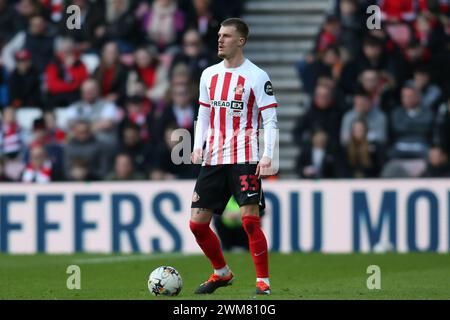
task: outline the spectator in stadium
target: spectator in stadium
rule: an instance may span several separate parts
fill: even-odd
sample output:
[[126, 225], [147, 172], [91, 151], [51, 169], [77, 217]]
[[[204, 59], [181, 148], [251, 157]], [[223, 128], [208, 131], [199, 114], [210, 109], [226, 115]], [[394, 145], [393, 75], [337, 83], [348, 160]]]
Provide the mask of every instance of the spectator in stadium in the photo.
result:
[[78, 54], [76, 51], [74, 41], [68, 38], [61, 38], [56, 45], [56, 54], [52, 62], [47, 67], [45, 73], [48, 103], [48, 108], [52, 109], [56, 107], [64, 107], [78, 100], [80, 96], [79, 90], [82, 84], [88, 77], [88, 72], [86, 67], [80, 59]]
[[45, 126], [49, 139], [54, 143], [62, 145], [65, 144], [66, 140], [66, 132], [59, 127], [58, 126], [56, 116], [54, 112], [50, 110], [46, 110], [43, 115]]
[[379, 39], [383, 46], [383, 52], [389, 56], [394, 62], [397, 69], [398, 60], [402, 58], [402, 52], [403, 48], [400, 48], [397, 43], [393, 40], [387, 30], [385, 25], [382, 24], [380, 29], [375, 28], [368, 30], [366, 34], [369, 37], [373, 37]]
[[450, 5], [447, 1], [449, 0], [441, 0], [442, 6], [439, 13], [437, 14], [431, 13], [434, 14], [439, 19], [442, 24], [445, 34], [447, 37], [447, 42], [448, 40], [448, 36], [450, 36]]
[[98, 141], [113, 148], [117, 143], [117, 126], [119, 119], [119, 111], [117, 106], [113, 103], [100, 97], [99, 88], [97, 82], [93, 79], [88, 79], [81, 85], [81, 100], [74, 103], [69, 106], [67, 112], [67, 118], [69, 126], [74, 121], [77, 119], [86, 119], [92, 121], [92, 130]]
[[[61, 36], [70, 38], [74, 40], [74, 45], [78, 53], [95, 52], [100, 49], [99, 39], [105, 34], [101, 32], [103, 26], [105, 25], [105, 11], [103, 5], [103, 1], [75, 0], [68, 0], [63, 11], [63, 17], [60, 22], [58, 33]], [[66, 23], [73, 12], [67, 13], [67, 7], [74, 4], [80, 8], [82, 28], [78, 29], [76, 28], [68, 29]]]
[[38, 146], [42, 146], [45, 150], [48, 158], [52, 164], [52, 170], [57, 173], [58, 176], [62, 176], [63, 169], [64, 167], [63, 163], [64, 159], [64, 149], [62, 145], [56, 141], [52, 135], [50, 130], [46, 126], [46, 122], [44, 118], [38, 118], [33, 121], [32, 137], [27, 149], [25, 151], [23, 157], [25, 163], [29, 162], [31, 151], [34, 147]]
[[10, 104], [16, 108], [27, 106], [42, 107], [42, 102], [40, 77], [39, 73], [32, 64], [32, 58], [31, 60], [32, 53], [28, 50], [24, 49], [15, 53], [16, 66], [9, 78], [8, 84]]
[[2, 157], [0, 157], [0, 182], [3, 183], [8, 182], [12, 182], [13, 180], [9, 177], [7, 175], [5, 171], [5, 159]]
[[[403, 59], [399, 60], [398, 69], [398, 74], [396, 77], [397, 83], [402, 84], [408, 80], [413, 78], [413, 72], [419, 67], [431, 63], [431, 55], [430, 51], [423, 46], [415, 39], [411, 39], [407, 46], [403, 52]], [[440, 65], [436, 66], [438, 70], [432, 73], [440, 73], [442, 68], [445, 68], [445, 64]]]
[[115, 162], [114, 171], [109, 173], [105, 178], [105, 180], [112, 181], [120, 181], [141, 180], [146, 180], [143, 174], [136, 170], [135, 170], [132, 158], [126, 153], [119, 153], [115, 158]]
[[43, 13], [55, 26], [59, 23], [63, 17], [64, 4], [64, 0], [39, 0], [40, 7], [42, 8]]
[[434, 147], [429, 149], [427, 166], [426, 170], [423, 175], [425, 177], [435, 178], [439, 178], [450, 177], [450, 165], [448, 155], [442, 148], [438, 147]]
[[414, 78], [406, 82], [406, 85], [411, 85], [415, 87], [420, 91], [421, 97], [421, 106], [434, 112], [436, 111], [439, 105], [442, 101], [442, 94], [441, 90], [438, 86], [431, 82], [431, 75], [428, 67], [424, 66], [419, 66], [414, 72]]
[[325, 69], [321, 72], [318, 72], [319, 75], [330, 75], [337, 83], [340, 79], [341, 73], [343, 65], [343, 61], [342, 61], [340, 52], [339, 47], [335, 46], [331, 46], [325, 50], [322, 61], [323, 65], [322, 68]]
[[[178, 128], [177, 124], [174, 123], [167, 126], [163, 135], [163, 140], [158, 145], [152, 160], [153, 165], [150, 171], [150, 179], [155, 180], [189, 179], [192, 179], [198, 176], [200, 167], [192, 164], [189, 160], [189, 154], [184, 154], [184, 149], [179, 150], [181, 151], [176, 154], [184, 159], [179, 165], [175, 164], [172, 158], [172, 149], [181, 142], [177, 140], [172, 140], [172, 135]], [[191, 148], [187, 149], [191, 151]]]
[[212, 11], [211, 0], [193, 0], [191, 10], [189, 10], [187, 15], [188, 27], [193, 29], [197, 31], [202, 41], [208, 49], [208, 50], [215, 53], [217, 46], [217, 33], [220, 27], [220, 22]]
[[448, 18], [449, 28], [449, 33], [445, 42], [444, 48], [440, 52], [433, 54], [431, 61], [429, 61], [430, 70], [431, 74], [431, 78], [435, 84], [439, 84], [442, 90], [450, 92], [450, 76], [449, 78], [450, 70], [450, 17]]
[[198, 100], [198, 88], [194, 86], [191, 77], [189, 69], [187, 65], [182, 63], [178, 63], [172, 70], [170, 75], [169, 82], [170, 86], [166, 91], [162, 99], [159, 100], [155, 105], [155, 110], [154, 117], [156, 121], [159, 121], [164, 111], [169, 108], [172, 103], [172, 93], [171, 88], [182, 86], [188, 87], [191, 95], [195, 101]]
[[19, 30], [18, 15], [10, 1], [6, 0], [0, 0], [0, 50]]
[[3, 115], [2, 120], [0, 124], [0, 136], [1, 154], [6, 157], [10, 159], [17, 158], [20, 154], [23, 148], [24, 144], [22, 135], [22, 131], [17, 122], [15, 110], [11, 107], [3, 108]]
[[415, 87], [406, 85], [402, 88], [401, 97], [401, 106], [392, 111], [391, 118], [391, 125], [393, 137], [393, 151], [396, 157], [404, 158], [413, 157], [425, 157], [428, 151], [429, 144], [431, 140], [432, 127], [434, 118], [432, 111], [424, 108], [421, 104], [420, 92]]
[[343, 46], [348, 50], [351, 57], [354, 57], [358, 52], [361, 46], [362, 28], [364, 24], [364, 20], [361, 14], [360, 9], [360, 3], [356, 0], [340, 0], [339, 3], [339, 11], [337, 15], [341, 23], [341, 30], [339, 40], [339, 45]]
[[311, 140], [314, 132], [319, 129], [323, 130], [327, 133], [330, 149], [336, 151], [339, 145], [339, 135], [341, 119], [341, 114], [337, 107], [332, 91], [328, 86], [320, 85], [316, 87], [312, 103], [306, 112], [298, 119], [293, 133], [294, 135], [294, 141], [300, 146], [306, 142]]
[[193, 100], [188, 86], [179, 85], [171, 88], [171, 99], [172, 103], [164, 110], [160, 120], [158, 121], [160, 125], [158, 132], [158, 136], [163, 136], [168, 126], [171, 126], [172, 124], [176, 124], [177, 128], [187, 129], [193, 137], [194, 121], [196, 118], [196, 112], [199, 108], [196, 108]]
[[349, 178], [373, 178], [378, 177], [382, 163], [382, 151], [378, 143], [368, 141], [368, 127], [365, 121], [361, 119], [356, 119], [351, 125], [351, 135], [348, 144], [345, 146], [343, 155], [344, 159], [344, 165], [343, 176]]
[[120, 148], [119, 153], [125, 153], [129, 155], [133, 161], [134, 167], [140, 172], [145, 173], [149, 172], [149, 169], [152, 164], [151, 162], [154, 155], [154, 146], [151, 144], [144, 141], [141, 137], [140, 132], [140, 128], [138, 125], [131, 123], [127, 123], [123, 128], [121, 133], [122, 138], [120, 142], [121, 144]]
[[34, 0], [15, 0], [15, 7], [16, 11], [14, 17], [18, 20], [16, 21], [19, 30], [26, 30], [29, 26], [30, 20], [33, 16], [37, 15], [42, 14], [42, 7], [38, 1]]
[[396, 106], [397, 102], [394, 89], [395, 87], [395, 83], [392, 77], [385, 73], [379, 71], [375, 69], [367, 69], [362, 72], [359, 76], [357, 85], [355, 86], [356, 90], [362, 90], [367, 92], [372, 108], [380, 109], [384, 112], [388, 113]]
[[416, 19], [413, 23], [413, 27], [414, 35], [421, 45], [429, 49], [432, 54], [440, 52], [443, 48], [445, 43], [445, 32], [443, 27], [441, 23], [438, 18], [432, 15], [428, 14], [419, 14]]
[[119, 124], [119, 135], [120, 139], [123, 139], [122, 132], [123, 132], [123, 128], [130, 124], [137, 126], [139, 133], [140, 138], [144, 142], [153, 144], [159, 136], [157, 130], [157, 126], [154, 119], [154, 109], [152, 104], [142, 96], [132, 96], [126, 99], [126, 105], [125, 114], [124, 116]]
[[450, 4], [448, 0], [439, 0], [435, 1], [431, 0], [424, 0], [426, 1], [421, 1], [419, 2], [418, 11], [422, 14], [426, 15], [427, 16], [440, 18], [449, 17], [450, 15]]
[[[204, 69], [212, 63], [212, 58], [209, 52], [204, 47], [199, 32], [194, 29], [190, 29], [183, 35], [182, 51], [175, 56], [172, 62], [170, 73], [171, 75], [173, 70], [178, 64], [184, 64], [188, 66], [191, 77], [193, 81], [197, 84], [199, 83], [201, 74]], [[214, 44], [217, 46], [217, 43]], [[198, 86], [194, 84], [194, 86]]]
[[378, 3], [381, 9], [381, 16], [382, 20], [394, 23], [405, 22], [409, 22], [415, 19], [416, 15], [415, 5], [414, 0], [379, 0]]
[[327, 133], [320, 129], [313, 133], [311, 143], [306, 143], [302, 146], [300, 155], [297, 160], [297, 171], [300, 177], [307, 179], [331, 178], [335, 177], [335, 172], [336, 160], [335, 156], [329, 147]]
[[120, 62], [120, 54], [118, 45], [114, 42], [108, 42], [103, 45], [100, 63], [94, 73], [94, 77], [97, 81], [101, 91], [101, 96], [107, 100], [121, 105], [123, 104], [126, 93], [126, 80], [128, 72], [128, 68]]
[[188, 85], [191, 81], [190, 73], [189, 71], [189, 67], [185, 64], [178, 64], [173, 67], [173, 68], [170, 74], [170, 87], [171, 87], [179, 85]]
[[394, 77], [396, 76], [397, 72], [396, 64], [394, 59], [386, 54], [384, 50], [384, 43], [378, 38], [371, 36], [366, 36], [363, 42], [362, 50], [361, 54], [357, 55], [354, 59], [347, 62], [343, 67], [341, 75], [341, 82], [344, 92], [352, 94], [355, 89], [355, 84], [358, 77], [364, 70], [373, 69], [387, 73]]
[[160, 62], [154, 49], [145, 47], [141, 47], [136, 50], [134, 54], [135, 63], [128, 74], [127, 81], [127, 96], [140, 95], [145, 95], [147, 99], [155, 102], [163, 98], [164, 95], [169, 86], [168, 81], [168, 71], [164, 64]]
[[445, 102], [440, 105], [436, 119], [436, 126], [435, 133], [436, 143], [441, 146], [445, 153], [448, 155], [450, 154], [450, 94]]
[[329, 46], [337, 45], [340, 36], [341, 30], [341, 23], [338, 17], [334, 15], [328, 15], [319, 32], [315, 40], [314, 52], [319, 53], [323, 53]]
[[[185, 64], [177, 64], [173, 69], [170, 76], [170, 88], [178, 86], [188, 86], [191, 92], [191, 96], [197, 99], [199, 94], [198, 90], [199, 89], [192, 85], [191, 75], [188, 66]], [[170, 91], [171, 90], [167, 90], [165, 99], [164, 103], [165, 103], [164, 107], [171, 102]]]
[[90, 181], [97, 181], [98, 177], [90, 170], [88, 162], [83, 158], [74, 158], [70, 166], [68, 176], [66, 176], [66, 180], [71, 181], [85, 182]]
[[331, 76], [335, 81], [339, 81], [343, 65], [340, 53], [339, 47], [335, 46], [330, 46], [321, 54], [316, 56], [312, 54], [308, 54], [304, 59], [299, 61], [296, 66], [299, 77], [302, 82], [302, 88], [307, 94], [313, 95], [316, 87], [318, 78], [322, 76]]
[[9, 104], [9, 97], [8, 78], [8, 73], [4, 67], [0, 62], [0, 109], [2, 109]]
[[109, 170], [110, 164], [108, 157], [105, 156], [105, 146], [98, 141], [91, 131], [91, 124], [88, 120], [80, 119], [75, 121], [73, 125], [72, 124], [71, 136], [65, 148], [65, 160], [64, 158], [65, 174], [66, 177], [71, 177], [71, 171], [73, 168], [73, 162], [77, 159], [82, 159], [88, 164], [89, 172], [94, 174], [100, 178], [104, 177]]
[[434, 116], [432, 111], [424, 108], [420, 105], [420, 93], [414, 86], [403, 86], [401, 93], [401, 105], [392, 111], [390, 116], [391, 138], [392, 144], [388, 153], [389, 162], [383, 167], [382, 174], [383, 177], [398, 177], [402, 176], [411, 177], [417, 177], [421, 175], [425, 169], [425, 161], [431, 141], [432, 136]]
[[351, 139], [352, 129], [353, 123], [358, 119], [365, 121], [367, 128], [367, 137], [368, 142], [374, 142], [383, 146], [387, 141], [388, 122], [385, 114], [380, 109], [373, 106], [367, 92], [363, 90], [358, 90], [353, 97], [353, 109], [346, 112], [342, 120], [340, 139], [343, 146], [347, 146]]
[[149, 41], [157, 47], [160, 52], [165, 52], [170, 46], [172, 49], [181, 42], [181, 36], [186, 27], [185, 14], [179, 9], [175, 0], [154, 0], [150, 7], [146, 2], [142, 2], [140, 7], [136, 10], [137, 17], [141, 25], [141, 29], [145, 35], [147, 41]]
[[27, 31], [21, 31], [16, 34], [3, 48], [2, 56], [3, 62], [8, 71], [12, 72], [16, 66], [15, 53], [21, 50], [26, 49], [32, 53], [32, 63], [38, 72], [42, 73], [45, 69], [47, 65], [51, 60], [53, 55], [54, 38], [48, 34], [48, 24], [44, 17], [40, 15], [37, 15], [30, 18], [30, 24]]
[[122, 53], [131, 53], [140, 40], [140, 34], [137, 22], [134, 15], [133, 9], [134, 7], [131, 0], [110, 0], [105, 2], [105, 24], [98, 27], [97, 34], [98, 38], [97, 42], [99, 47], [104, 45], [105, 42], [110, 41], [116, 41]]
[[30, 158], [28, 163], [26, 167], [22, 173], [21, 180], [22, 182], [35, 183], [43, 184], [61, 180], [62, 177], [58, 171], [54, 167], [50, 158], [49, 158], [44, 146], [36, 145], [31, 148], [30, 153]]
[[338, 109], [341, 113], [344, 113], [350, 109], [351, 107], [350, 98], [351, 97], [346, 97], [339, 85], [337, 80], [333, 78], [334, 77], [330, 74], [326, 74], [319, 76], [317, 80], [317, 86], [325, 86], [329, 88], [333, 93]]

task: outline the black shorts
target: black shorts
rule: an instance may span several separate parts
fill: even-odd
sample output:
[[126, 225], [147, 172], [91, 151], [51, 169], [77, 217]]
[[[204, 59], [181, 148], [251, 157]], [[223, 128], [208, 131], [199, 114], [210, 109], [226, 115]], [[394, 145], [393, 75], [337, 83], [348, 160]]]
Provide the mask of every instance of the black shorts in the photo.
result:
[[202, 166], [193, 193], [191, 208], [199, 208], [212, 209], [215, 214], [222, 214], [231, 196], [233, 196], [240, 207], [244, 205], [253, 204], [258, 204], [261, 212], [265, 209], [264, 195], [261, 186], [261, 180], [255, 175], [257, 164], [230, 164], [210, 166]]

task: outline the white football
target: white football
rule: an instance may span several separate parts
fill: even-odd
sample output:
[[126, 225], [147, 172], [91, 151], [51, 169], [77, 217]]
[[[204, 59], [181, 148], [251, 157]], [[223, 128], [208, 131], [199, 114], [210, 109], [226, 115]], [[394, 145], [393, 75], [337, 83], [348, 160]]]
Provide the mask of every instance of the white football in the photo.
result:
[[183, 284], [182, 279], [179, 273], [175, 268], [168, 266], [160, 266], [151, 272], [148, 281], [148, 288], [151, 294], [156, 296], [160, 295], [171, 296], [175, 296], [179, 294], [182, 288]]

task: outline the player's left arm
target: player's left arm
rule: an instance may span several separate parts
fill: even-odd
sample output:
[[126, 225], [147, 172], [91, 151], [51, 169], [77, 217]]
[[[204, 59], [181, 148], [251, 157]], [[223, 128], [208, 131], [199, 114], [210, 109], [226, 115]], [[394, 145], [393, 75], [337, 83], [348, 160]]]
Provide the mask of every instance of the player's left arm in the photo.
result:
[[264, 133], [264, 150], [263, 155], [258, 164], [255, 174], [259, 177], [263, 177], [272, 175], [271, 168], [275, 150], [278, 129], [277, 126], [277, 114], [276, 109], [278, 105], [274, 95], [271, 82], [267, 74], [263, 72], [257, 81], [254, 89], [256, 102], [263, 121]]
[[259, 177], [264, 177], [272, 175], [272, 160], [274, 157], [277, 135], [277, 117], [276, 108], [268, 108], [261, 111], [264, 127], [264, 150], [263, 155], [257, 166], [256, 175]]

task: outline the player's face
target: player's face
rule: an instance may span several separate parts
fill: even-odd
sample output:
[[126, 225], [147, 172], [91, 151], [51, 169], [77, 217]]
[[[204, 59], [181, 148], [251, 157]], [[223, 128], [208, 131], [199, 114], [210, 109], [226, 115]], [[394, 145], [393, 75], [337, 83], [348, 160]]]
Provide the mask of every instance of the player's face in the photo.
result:
[[218, 56], [223, 59], [227, 59], [233, 57], [237, 51], [241, 49], [245, 43], [245, 39], [239, 34], [234, 26], [222, 26], [218, 33]]

